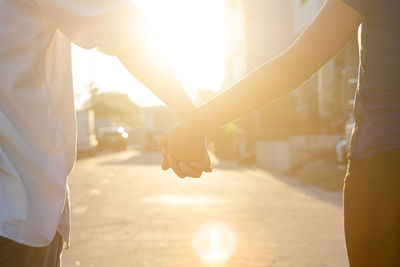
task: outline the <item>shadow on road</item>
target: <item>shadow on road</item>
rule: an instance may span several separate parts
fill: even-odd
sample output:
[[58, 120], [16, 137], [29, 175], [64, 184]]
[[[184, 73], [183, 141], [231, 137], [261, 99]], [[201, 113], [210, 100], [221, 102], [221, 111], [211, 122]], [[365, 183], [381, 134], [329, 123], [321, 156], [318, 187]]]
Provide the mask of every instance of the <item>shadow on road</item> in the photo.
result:
[[318, 187], [304, 184], [290, 177], [282, 175], [275, 175], [273, 174], [274, 177], [282, 182], [283, 182], [289, 186], [294, 188], [300, 191], [305, 194], [313, 197], [323, 201], [329, 203], [338, 207], [342, 207], [342, 193], [340, 192], [333, 192], [327, 191]]
[[[312, 186], [304, 184], [290, 177], [272, 172], [255, 166], [250, 166], [240, 165], [234, 162], [226, 161], [216, 161], [212, 160], [214, 169], [242, 172], [248, 171], [265, 172], [265, 177], [272, 177], [305, 194], [311, 196], [339, 207], [342, 207], [342, 198], [340, 192], [331, 192]], [[135, 151], [136, 153], [129, 157], [124, 159], [113, 159], [101, 162], [101, 165], [153, 165], [160, 166], [161, 162], [161, 154], [157, 151], [152, 152], [146, 151]]]
[[[119, 164], [126, 165], [124, 164], [133, 165], [160, 165], [162, 157], [160, 151], [139, 151], [128, 158], [123, 160], [119, 159], [112, 160], [108, 160], [101, 163], [103, 165], [121, 165]], [[247, 166], [236, 164], [235, 162], [227, 161], [220, 161], [222, 162], [217, 161], [217, 162], [212, 164], [212, 167], [215, 168], [227, 170], [236, 170], [238, 171], [246, 169], [253, 168], [251, 166]]]

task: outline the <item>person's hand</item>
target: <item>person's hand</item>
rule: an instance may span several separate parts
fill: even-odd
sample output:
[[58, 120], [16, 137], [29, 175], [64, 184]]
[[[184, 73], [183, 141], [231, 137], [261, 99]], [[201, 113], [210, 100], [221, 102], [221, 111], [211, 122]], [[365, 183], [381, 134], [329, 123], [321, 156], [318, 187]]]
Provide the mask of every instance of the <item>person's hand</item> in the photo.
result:
[[170, 130], [161, 138], [160, 143], [163, 155], [162, 166], [162, 170], [167, 170], [170, 168], [181, 178], [189, 177], [198, 178], [202, 175], [202, 172], [211, 172], [210, 164], [211, 164], [209, 155], [205, 145], [205, 137], [196, 133], [192, 133], [181, 125], [178, 125]]
[[162, 169], [166, 171], [170, 168], [175, 172], [175, 174], [181, 178], [190, 177], [195, 178], [199, 178], [202, 174], [202, 172], [212, 172], [210, 165], [210, 159], [208, 153], [206, 149], [204, 156], [204, 159], [200, 161], [196, 161], [188, 163], [182, 161], [178, 162], [173, 155], [168, 153], [168, 149], [163, 147], [162, 152], [163, 157], [162, 162]]

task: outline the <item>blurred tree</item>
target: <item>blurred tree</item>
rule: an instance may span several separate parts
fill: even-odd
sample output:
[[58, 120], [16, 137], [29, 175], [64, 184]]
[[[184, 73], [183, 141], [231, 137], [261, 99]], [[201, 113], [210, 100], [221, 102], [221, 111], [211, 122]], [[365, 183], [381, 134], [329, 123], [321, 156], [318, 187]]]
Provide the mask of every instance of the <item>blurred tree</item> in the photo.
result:
[[102, 93], [98, 94], [97, 92], [93, 91], [94, 92], [89, 100], [86, 101], [84, 105], [84, 109], [94, 109], [96, 116], [101, 117], [124, 117], [131, 116], [137, 112], [137, 105], [131, 101], [131, 99], [125, 94], [116, 92], [112, 92]]

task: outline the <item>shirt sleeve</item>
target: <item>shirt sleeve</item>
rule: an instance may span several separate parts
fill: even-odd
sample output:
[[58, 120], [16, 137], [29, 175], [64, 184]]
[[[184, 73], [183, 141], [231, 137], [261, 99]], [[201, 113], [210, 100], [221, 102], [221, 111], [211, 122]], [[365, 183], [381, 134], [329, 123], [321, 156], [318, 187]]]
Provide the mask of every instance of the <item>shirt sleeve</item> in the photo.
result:
[[131, 4], [130, 0], [36, 0], [37, 5], [41, 10], [45, 17], [49, 20], [74, 43], [82, 47], [87, 49], [95, 47], [105, 53], [113, 56], [117, 55], [134, 44], [136, 40], [146, 33], [146, 22], [144, 16]]
[[349, 5], [357, 11], [362, 15], [365, 16], [367, 13], [370, 7], [372, 0], [342, 0]]

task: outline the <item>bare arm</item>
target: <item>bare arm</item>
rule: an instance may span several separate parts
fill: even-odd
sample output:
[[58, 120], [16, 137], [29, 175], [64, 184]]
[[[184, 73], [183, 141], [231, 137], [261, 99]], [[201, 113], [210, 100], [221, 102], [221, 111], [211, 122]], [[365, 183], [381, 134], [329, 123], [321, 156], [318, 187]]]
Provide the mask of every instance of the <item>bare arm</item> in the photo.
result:
[[146, 39], [143, 39], [135, 44], [134, 46], [118, 55], [119, 60], [122, 62], [129, 72], [139, 80], [176, 113], [181, 119], [186, 116], [195, 109], [195, 107], [187, 95], [175, 74], [166, 61]]
[[[127, 70], [139, 80], [166, 104], [182, 119], [195, 110], [195, 107], [187, 95], [175, 74], [163, 57], [161, 57], [151, 44], [145, 38], [134, 46], [118, 55], [119, 60], [123, 63]], [[192, 151], [191, 155], [197, 160], [202, 160], [201, 168], [186, 168], [185, 176], [180, 168], [174, 165], [173, 169], [178, 176], [182, 177], [186, 176], [195, 177], [200, 177], [202, 170], [209, 172], [210, 160], [205, 148], [204, 137], [197, 139], [196, 149]], [[166, 170], [170, 165], [169, 161], [163, 159], [162, 168]]]
[[200, 107], [190, 115], [180, 124], [163, 137], [165, 145], [170, 155], [164, 155], [164, 160], [167, 156], [170, 164], [174, 169], [180, 169], [184, 175], [190, 171], [189, 163], [194, 167], [202, 169], [202, 162], [198, 161], [199, 150], [198, 145], [199, 141], [212, 130], [252, 112], [270, 103], [299, 86], [308, 79], [342, 48], [354, 33], [361, 22], [362, 16], [341, 0], [327, 0], [319, 13], [312, 22], [294, 43], [282, 54], [259, 67], [232, 87], [218, 95]]
[[194, 132], [205, 134], [216, 128], [256, 110], [261, 107], [272, 102], [281, 96], [296, 88], [309, 78], [340, 50], [355, 32], [361, 21], [361, 15], [341, 0], [327, 0], [320, 12], [308, 27], [286, 52], [261, 66], [230, 88], [203, 105], [186, 121], [187, 128]]

